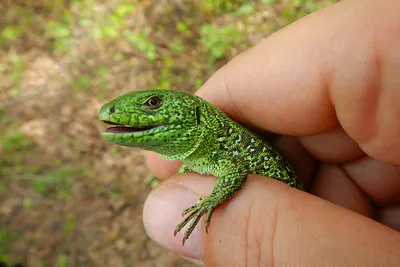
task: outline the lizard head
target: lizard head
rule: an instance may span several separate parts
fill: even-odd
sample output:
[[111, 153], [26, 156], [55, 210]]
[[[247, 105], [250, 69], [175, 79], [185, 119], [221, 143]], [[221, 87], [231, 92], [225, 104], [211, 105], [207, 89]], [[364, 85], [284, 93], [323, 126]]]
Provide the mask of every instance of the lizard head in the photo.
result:
[[102, 134], [105, 139], [116, 144], [125, 146], [138, 147], [156, 152], [173, 159], [183, 158], [191, 151], [193, 151], [198, 144], [201, 133], [199, 126], [200, 121], [199, 108], [199, 102], [196, 96], [184, 92], [168, 90], [149, 90], [147, 91], [134, 91], [121, 96], [104, 105], [101, 109], [99, 115], [99, 120], [104, 122], [113, 126], [105, 130]]

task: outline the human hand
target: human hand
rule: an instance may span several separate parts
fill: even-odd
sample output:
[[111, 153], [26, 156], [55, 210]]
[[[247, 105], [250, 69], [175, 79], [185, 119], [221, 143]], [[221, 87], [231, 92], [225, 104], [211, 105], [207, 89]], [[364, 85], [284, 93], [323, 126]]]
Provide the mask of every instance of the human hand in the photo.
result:
[[400, 150], [400, 8], [399, 1], [348, 0], [311, 15], [283, 29], [237, 57], [213, 75], [197, 94], [215, 105], [237, 121], [249, 127], [284, 135], [273, 142], [295, 167], [311, 195], [300, 191], [289, 190], [288, 186], [275, 180], [251, 174], [244, 188], [232, 199], [223, 204], [214, 212], [208, 235], [204, 232], [204, 226], [194, 231], [183, 248], [180, 237], [174, 237], [173, 232], [185, 207], [196, 202], [198, 197], [209, 195], [216, 178], [194, 174], [186, 174], [168, 178], [176, 173], [179, 162], [167, 162], [152, 153], [147, 153], [149, 169], [158, 177], [167, 180], [150, 194], [144, 209], [144, 224], [150, 237], [167, 248], [193, 260], [214, 266], [399, 266], [400, 260]]

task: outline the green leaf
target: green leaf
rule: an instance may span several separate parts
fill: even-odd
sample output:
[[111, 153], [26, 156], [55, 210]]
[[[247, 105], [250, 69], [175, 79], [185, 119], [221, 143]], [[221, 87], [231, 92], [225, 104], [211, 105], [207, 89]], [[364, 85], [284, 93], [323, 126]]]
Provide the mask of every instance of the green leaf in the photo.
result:
[[214, 58], [217, 59], [223, 58], [232, 46], [240, 42], [243, 38], [240, 32], [233, 26], [229, 26], [218, 28], [213, 26], [209, 24], [206, 24], [201, 27], [200, 31], [201, 35], [201, 42], [209, 51]]
[[123, 4], [119, 6], [118, 6], [115, 11], [115, 14], [119, 16], [120, 17], [125, 17], [129, 15], [133, 12], [135, 11], [135, 7], [133, 5], [129, 4]]
[[19, 38], [23, 35], [23, 31], [21, 27], [19, 26], [6, 26], [1, 32], [1, 37], [5, 39], [6, 40], [11, 41], [15, 40]]
[[181, 22], [178, 22], [176, 25], [176, 30], [181, 33], [187, 33], [189, 32], [189, 28], [188, 27], [185, 23]]
[[47, 35], [48, 37], [59, 38], [69, 38], [71, 34], [71, 31], [69, 27], [68, 26], [56, 21], [50, 21], [48, 25]]
[[111, 38], [116, 38], [118, 36], [118, 32], [116, 28], [110, 25], [106, 25], [102, 27], [102, 31], [104, 35], [105, 36]]
[[74, 216], [70, 215], [66, 218], [66, 219], [64, 227], [64, 233], [69, 234], [73, 232], [74, 232], [75, 228], [75, 220]]
[[261, 0], [262, 3], [267, 4], [274, 4], [280, 1], [278, 0]]
[[7, 187], [4, 183], [0, 183], [0, 194], [2, 194], [6, 192], [7, 188]]
[[48, 187], [46, 183], [40, 180], [36, 180], [32, 182], [32, 189], [41, 194], [44, 194], [48, 192]]
[[58, 256], [56, 265], [54, 266], [57, 267], [68, 267], [69, 265], [68, 258], [66, 254], [64, 253], [60, 253]]
[[239, 8], [237, 12], [236, 12], [233, 14], [239, 16], [244, 15], [249, 15], [255, 12], [255, 8], [253, 4], [247, 3], [245, 4], [244, 4]]
[[182, 41], [183, 40], [178, 39], [174, 39], [169, 45], [170, 48], [175, 54], [180, 55], [186, 50], [186, 48]]
[[151, 60], [155, 60], [157, 57], [156, 45], [152, 44], [148, 38], [149, 33], [145, 30], [142, 30], [142, 31], [138, 33], [133, 31], [127, 30], [125, 30], [123, 34], [126, 39], [139, 50], [145, 54], [147, 58]]

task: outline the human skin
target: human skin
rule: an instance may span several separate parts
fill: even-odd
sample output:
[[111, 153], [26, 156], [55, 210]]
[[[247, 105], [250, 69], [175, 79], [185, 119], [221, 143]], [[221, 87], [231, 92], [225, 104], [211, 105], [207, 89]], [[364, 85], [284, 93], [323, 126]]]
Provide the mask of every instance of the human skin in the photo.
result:
[[150, 237], [163, 246], [197, 262], [212, 266], [400, 266], [400, 113], [400, 15], [400, 1], [347, 0], [310, 15], [274, 34], [235, 58], [211, 77], [197, 94], [213, 104], [237, 121], [259, 132], [272, 132], [280, 135], [273, 142], [296, 168], [309, 193], [295, 190], [275, 180], [251, 174], [245, 186], [233, 199], [221, 205], [214, 213], [207, 236], [203, 225], [194, 232], [183, 248], [180, 237], [173, 237], [174, 226], [180, 221], [182, 208], [196, 202], [197, 197], [209, 195], [216, 178], [194, 174], [175, 175], [180, 163], [165, 161], [153, 153], [146, 152], [149, 168], [153, 174], [165, 181], [149, 195], [144, 208], [144, 224]]

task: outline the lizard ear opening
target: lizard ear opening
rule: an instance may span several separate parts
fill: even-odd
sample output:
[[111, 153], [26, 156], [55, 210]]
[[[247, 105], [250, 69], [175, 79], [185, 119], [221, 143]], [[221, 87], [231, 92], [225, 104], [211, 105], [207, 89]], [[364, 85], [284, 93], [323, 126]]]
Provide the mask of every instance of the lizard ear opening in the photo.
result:
[[196, 105], [195, 111], [196, 121], [199, 126], [200, 123], [200, 108], [197, 106]]

